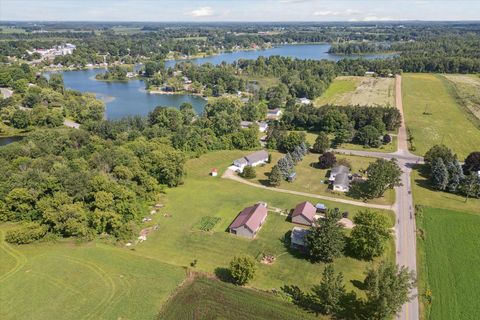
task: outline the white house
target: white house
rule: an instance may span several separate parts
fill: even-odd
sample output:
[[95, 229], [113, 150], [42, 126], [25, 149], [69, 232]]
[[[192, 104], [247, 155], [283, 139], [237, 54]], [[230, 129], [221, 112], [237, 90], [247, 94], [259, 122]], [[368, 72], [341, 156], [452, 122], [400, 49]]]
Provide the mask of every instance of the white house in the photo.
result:
[[260, 121], [262, 122], [258, 122], [259, 127], [259, 131], [262, 133], [266, 132], [268, 129], [268, 123], [264, 121]]
[[305, 105], [311, 104], [311, 100], [305, 97], [299, 99], [299, 103]]
[[337, 175], [343, 173], [348, 175], [350, 171], [351, 170], [347, 167], [342, 165], [337, 165], [339, 166], [334, 166], [330, 171], [329, 181], [332, 182], [334, 181]]
[[276, 109], [272, 109], [267, 111], [267, 119], [276, 120], [280, 119], [280, 118], [282, 114], [283, 113], [281, 109], [277, 108]]
[[334, 191], [344, 192], [348, 192], [350, 187], [350, 181], [347, 173], [340, 173], [336, 175], [332, 185]]
[[267, 163], [268, 161], [268, 156], [269, 158], [268, 152], [264, 150], [260, 150], [246, 156], [242, 158], [236, 159], [233, 163], [239, 172], [243, 172], [244, 167], [248, 165], [252, 166], [252, 167]]

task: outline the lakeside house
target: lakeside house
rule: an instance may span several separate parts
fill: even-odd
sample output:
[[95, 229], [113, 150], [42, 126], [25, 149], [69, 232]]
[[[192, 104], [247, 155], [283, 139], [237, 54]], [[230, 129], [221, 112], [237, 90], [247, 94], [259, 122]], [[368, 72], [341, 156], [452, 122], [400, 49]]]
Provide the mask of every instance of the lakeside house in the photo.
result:
[[267, 116], [266, 114], [267, 119], [272, 120], [278, 120], [280, 119], [282, 114], [283, 114], [282, 110], [278, 108], [274, 109], [272, 109], [267, 111]]
[[299, 227], [295, 227], [292, 229], [291, 236], [291, 247], [295, 249], [306, 249], [307, 247], [306, 243], [305, 242], [305, 238], [310, 232], [310, 230]]
[[305, 97], [298, 99], [299, 103], [303, 105], [308, 105], [312, 103], [313, 102], [309, 99]]
[[293, 211], [291, 215], [291, 219], [293, 223], [295, 223], [309, 226], [313, 224], [315, 220], [316, 209], [310, 202], [306, 201], [297, 205]]
[[267, 205], [264, 203], [259, 203], [246, 208], [241, 211], [229, 227], [229, 232], [233, 234], [251, 239], [255, 238], [265, 221], [267, 216]]
[[261, 150], [250, 154], [246, 156], [235, 160], [233, 163], [237, 172], [243, 172], [243, 169], [248, 165], [254, 167], [268, 162], [269, 155], [267, 151], [263, 150]]
[[263, 133], [267, 131], [268, 127], [268, 123], [264, 121], [258, 121], [254, 122], [250, 121], [241, 121], [240, 125], [242, 129], [246, 129], [251, 127], [254, 123], [258, 125], [259, 129], [259, 132]]

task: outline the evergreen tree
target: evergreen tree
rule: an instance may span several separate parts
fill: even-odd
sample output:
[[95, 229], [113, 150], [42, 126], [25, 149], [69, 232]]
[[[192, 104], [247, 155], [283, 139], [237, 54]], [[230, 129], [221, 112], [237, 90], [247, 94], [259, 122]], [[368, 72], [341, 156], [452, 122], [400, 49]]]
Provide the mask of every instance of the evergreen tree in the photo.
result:
[[329, 147], [330, 149], [330, 140], [327, 134], [323, 132], [321, 132], [317, 137], [314, 144], [312, 148], [313, 152], [319, 153], [323, 153], [328, 150]]
[[345, 296], [346, 292], [345, 287], [343, 281], [343, 275], [341, 272], [336, 275], [333, 267], [330, 263], [325, 268], [323, 272], [322, 280], [320, 284], [312, 288], [313, 293], [313, 297], [321, 312], [326, 315], [335, 314], [342, 311], [341, 299]]
[[278, 164], [278, 168], [283, 177], [283, 178], [287, 178], [291, 172], [293, 167], [293, 162], [290, 155], [288, 154], [280, 159], [279, 158]]
[[278, 165], [274, 165], [272, 169], [269, 176], [269, 184], [276, 187], [280, 185], [283, 179], [282, 173], [281, 173], [279, 168]]
[[455, 160], [447, 164], [447, 169], [449, 177], [448, 188], [447, 186], [448, 191], [453, 192], [457, 192], [461, 182], [464, 178], [463, 170], [461, 166], [458, 161], [459, 160]]
[[434, 187], [439, 190], [446, 190], [447, 187], [449, 182], [449, 174], [444, 162], [441, 157], [436, 157], [431, 163], [431, 168], [430, 179]]

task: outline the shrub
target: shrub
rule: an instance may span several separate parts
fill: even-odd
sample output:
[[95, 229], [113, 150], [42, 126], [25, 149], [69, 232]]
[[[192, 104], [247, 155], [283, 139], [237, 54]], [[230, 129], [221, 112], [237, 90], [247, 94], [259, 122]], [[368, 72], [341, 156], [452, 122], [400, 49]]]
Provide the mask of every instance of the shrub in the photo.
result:
[[17, 244], [26, 244], [40, 239], [44, 237], [47, 233], [48, 229], [46, 226], [35, 223], [28, 223], [18, 228], [11, 230], [6, 233], [5, 240], [10, 243]]
[[254, 167], [248, 165], [244, 168], [242, 174], [241, 172], [240, 176], [247, 179], [252, 179], [256, 177], [256, 172]]
[[385, 134], [383, 137], [383, 144], [390, 144], [392, 141], [392, 139], [390, 135], [389, 134]]
[[331, 152], [327, 152], [325, 153], [319, 157], [319, 162], [318, 164], [319, 168], [324, 169], [330, 168], [336, 163], [336, 159], [335, 155]]
[[247, 283], [253, 279], [256, 269], [255, 261], [252, 257], [248, 256], [242, 257], [235, 257], [230, 263], [230, 267], [229, 271], [235, 283], [239, 285], [243, 285]]

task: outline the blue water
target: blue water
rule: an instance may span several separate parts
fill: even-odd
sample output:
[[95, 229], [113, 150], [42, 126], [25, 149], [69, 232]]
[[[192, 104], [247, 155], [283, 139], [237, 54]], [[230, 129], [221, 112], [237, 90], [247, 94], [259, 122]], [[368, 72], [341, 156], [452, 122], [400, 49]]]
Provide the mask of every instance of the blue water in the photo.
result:
[[[138, 115], [145, 116], [157, 106], [168, 106], [179, 107], [181, 103], [187, 102], [192, 104], [197, 113], [201, 113], [205, 107], [206, 101], [200, 97], [188, 95], [172, 95], [150, 94], [144, 90], [145, 85], [142, 80], [134, 80], [122, 82], [108, 82], [95, 80], [95, 75], [106, 71], [103, 69], [94, 69], [92, 70], [68, 71], [62, 72], [66, 88], [77, 90], [83, 92], [91, 92], [96, 94], [98, 98], [104, 101], [106, 105], [106, 117], [109, 119], [117, 119], [125, 116]], [[319, 60], [324, 59], [336, 61], [345, 58], [353, 58], [356, 56], [340, 56], [327, 53], [331, 45], [325, 44], [310, 44], [308, 45], [285, 45], [265, 50], [247, 51], [241, 51], [225, 53], [215, 56], [190, 60], [194, 63], [201, 64], [206, 63], [219, 64], [224, 61], [231, 63], [239, 59], [255, 59], [262, 55], [266, 57], [274, 55], [285, 56], [302, 59], [310, 59]], [[380, 54], [376, 55], [361, 55], [367, 59], [378, 59], [394, 56], [390, 54]], [[167, 68], [175, 65], [178, 61], [168, 61], [166, 64]]]
[[12, 136], [10, 137], [0, 137], [0, 147], [3, 146], [7, 145], [14, 142], [22, 140], [25, 137], [21, 136]]
[[[274, 48], [262, 50], [240, 51], [222, 53], [218, 55], [209, 57], [186, 60], [179, 60], [182, 61], [189, 61], [198, 64], [210, 63], [214, 65], [218, 65], [224, 61], [228, 63], [232, 63], [240, 59], [256, 59], [261, 56], [267, 57], [276, 55], [301, 59], [323, 60], [321, 59], [336, 61], [347, 58], [356, 58], [361, 57], [358, 55], [341, 55], [329, 54], [327, 50], [331, 49], [329, 44], [303, 44], [299, 45], [283, 45], [274, 47]], [[382, 59], [395, 56], [395, 54], [369, 54], [361, 56], [366, 59]], [[165, 63], [167, 67], [172, 67], [179, 61], [172, 60]]]

